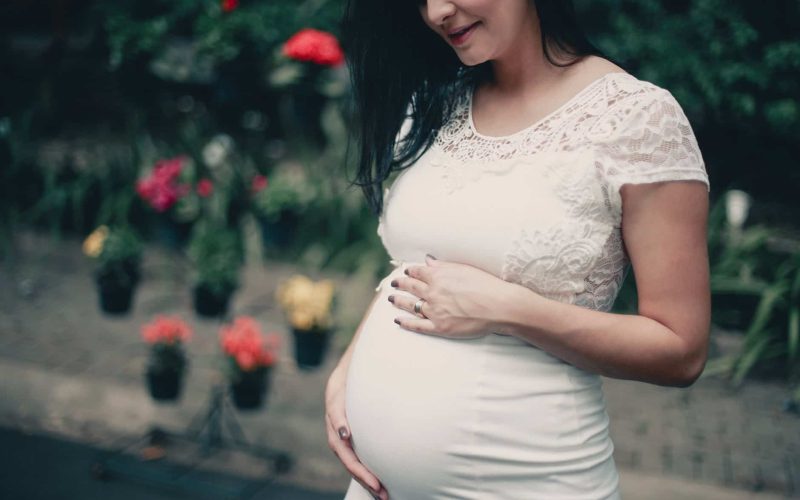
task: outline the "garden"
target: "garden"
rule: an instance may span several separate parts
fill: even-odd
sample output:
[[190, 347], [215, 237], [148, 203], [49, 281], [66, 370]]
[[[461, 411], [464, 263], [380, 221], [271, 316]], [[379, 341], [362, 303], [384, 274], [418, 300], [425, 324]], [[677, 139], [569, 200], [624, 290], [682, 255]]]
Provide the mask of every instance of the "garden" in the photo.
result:
[[[0, 8], [1, 101], [0, 112], [0, 274], [9, 294], [27, 294], [21, 264], [31, 237], [47, 246], [79, 250], [94, 305], [87, 322], [106, 322], [136, 341], [141, 354], [140, 383], [154, 403], [179, 405], [194, 363], [188, 345], [212, 331], [220, 384], [238, 412], [268, 412], [281, 362], [320, 381], [348, 344], [367, 304], [338, 285], [353, 276], [367, 293], [393, 268], [376, 232], [377, 219], [352, 181], [355, 166], [348, 126], [353, 123], [350, 78], [341, 39], [342, 0], [204, 0], [88, 2], [12, 0]], [[800, 125], [800, 6], [787, 0], [761, 4], [712, 0], [575, 0], [575, 5], [592, 41], [629, 72], [670, 90], [686, 111], [703, 152], [711, 184], [708, 238], [714, 331], [728, 331], [725, 349], [712, 337], [712, 349], [703, 377], [722, 381], [734, 391], [753, 381], [769, 381], [781, 387], [780, 412], [800, 417], [800, 170], [797, 166]], [[153, 285], [153, 254], [185, 300], [157, 305], [142, 298]], [[280, 266], [283, 270], [255, 305], [242, 299], [254, 280], [246, 275]], [[636, 313], [636, 291], [630, 272], [613, 311]], [[40, 311], [55, 316], [58, 301]]]

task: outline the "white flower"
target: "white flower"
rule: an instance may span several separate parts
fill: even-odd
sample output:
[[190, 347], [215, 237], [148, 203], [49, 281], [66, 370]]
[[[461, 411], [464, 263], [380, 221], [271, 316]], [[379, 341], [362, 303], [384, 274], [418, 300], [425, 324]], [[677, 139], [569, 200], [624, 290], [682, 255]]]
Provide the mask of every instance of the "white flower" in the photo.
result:
[[729, 225], [735, 228], [741, 228], [748, 214], [751, 200], [750, 196], [744, 191], [732, 189], [727, 192], [725, 201], [726, 217]]
[[231, 137], [225, 134], [220, 134], [211, 139], [207, 145], [203, 149], [202, 154], [204, 161], [208, 167], [214, 169], [219, 167], [225, 162], [233, 147], [233, 141]]

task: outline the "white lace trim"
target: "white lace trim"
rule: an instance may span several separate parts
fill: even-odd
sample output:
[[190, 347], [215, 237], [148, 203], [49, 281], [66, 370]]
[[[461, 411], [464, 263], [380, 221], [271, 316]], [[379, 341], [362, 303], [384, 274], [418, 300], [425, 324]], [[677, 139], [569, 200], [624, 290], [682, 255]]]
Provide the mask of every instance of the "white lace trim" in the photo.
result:
[[[555, 195], [565, 204], [567, 217], [563, 223], [547, 228], [521, 228], [504, 256], [502, 279], [523, 285], [548, 298], [599, 310], [610, 311], [630, 263], [620, 233], [621, 211], [620, 187], [627, 183], [685, 180], [701, 181], [711, 190], [704, 163], [691, 127], [679, 104], [668, 91], [625, 73], [610, 73], [596, 80], [559, 108], [529, 127], [508, 136], [492, 137], [479, 134], [471, 121], [471, 91], [464, 94], [450, 121], [439, 131], [427, 162], [439, 171], [447, 192], [453, 193], [487, 175], [505, 175], [513, 169], [542, 163], [542, 153], [567, 152], [581, 156], [588, 151], [590, 155], [581, 168], [569, 168], [557, 162], [542, 170], [554, 183]], [[377, 232], [383, 237], [382, 219]]]

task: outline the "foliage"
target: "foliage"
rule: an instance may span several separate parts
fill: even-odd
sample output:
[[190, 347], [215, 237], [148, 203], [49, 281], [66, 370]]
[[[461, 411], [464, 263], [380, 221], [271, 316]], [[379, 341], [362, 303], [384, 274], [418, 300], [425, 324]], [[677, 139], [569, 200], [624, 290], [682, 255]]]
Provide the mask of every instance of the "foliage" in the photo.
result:
[[785, 167], [793, 165], [796, 154], [796, 139], [800, 134], [800, 43], [800, 4], [792, 0], [761, 2], [710, 0], [576, 0], [576, 6], [596, 44], [637, 76], [669, 89], [685, 109], [695, 129], [716, 186], [742, 185], [763, 198], [776, 195], [787, 201], [793, 199], [793, 186], [800, 184], [800, 172]]
[[[743, 345], [741, 351], [731, 356], [715, 359], [708, 363], [703, 376], [719, 373], [727, 373], [735, 385], [739, 385], [751, 371], [759, 366], [773, 365], [777, 362], [784, 364], [781, 370], [792, 382], [800, 384], [800, 252], [795, 251], [788, 253], [776, 251], [772, 242], [775, 231], [760, 224], [745, 228], [739, 233], [725, 225], [721, 200], [712, 209], [709, 220], [709, 253], [711, 265], [711, 287], [715, 312], [719, 314], [719, 309], [725, 307], [725, 300], [731, 297], [747, 298], [752, 306], [746, 320]], [[743, 301], [733, 301], [734, 308], [741, 309]]]
[[141, 239], [132, 229], [126, 226], [111, 226], [101, 225], [84, 240], [83, 249], [85, 254], [95, 260], [96, 264], [95, 276], [100, 281], [110, 281], [123, 285], [133, 285], [138, 282], [141, 257], [143, 249]]
[[282, 212], [289, 211], [301, 214], [309, 207], [316, 194], [316, 187], [308, 180], [308, 174], [301, 164], [293, 162], [278, 165], [269, 177], [263, 188], [257, 191], [254, 189], [252, 200], [254, 210], [257, 215], [273, 222], [277, 220]]
[[342, 5], [340, 1], [310, 0], [299, 3], [295, 0], [272, 0], [268, 2], [249, 2], [227, 11], [220, 2], [213, 0], [178, 0], [167, 3], [128, 1], [102, 3], [97, 6], [99, 18], [103, 20], [110, 48], [110, 64], [112, 68], [118, 67], [132, 57], [153, 57], [166, 46], [171, 37], [179, 36], [191, 38], [197, 55], [208, 59], [211, 66], [216, 66], [232, 60], [249, 51], [263, 55], [272, 53], [278, 45], [302, 28], [312, 25], [320, 29], [329, 31], [337, 29]]
[[193, 228], [188, 250], [195, 272], [195, 283], [206, 287], [216, 295], [224, 295], [233, 291], [238, 287], [240, 269], [244, 261], [244, 250], [241, 235], [237, 230], [213, 224], [207, 221], [202, 221]]

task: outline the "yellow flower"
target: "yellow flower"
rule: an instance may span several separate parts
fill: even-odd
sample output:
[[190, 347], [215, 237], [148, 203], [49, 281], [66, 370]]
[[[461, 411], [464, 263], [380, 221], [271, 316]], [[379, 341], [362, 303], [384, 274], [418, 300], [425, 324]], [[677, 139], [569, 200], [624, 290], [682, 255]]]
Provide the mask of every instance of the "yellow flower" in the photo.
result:
[[101, 225], [92, 232], [84, 241], [82, 247], [83, 253], [88, 256], [94, 258], [98, 257], [101, 253], [109, 231], [107, 226]]
[[292, 326], [299, 329], [328, 328], [331, 324], [331, 311], [334, 295], [334, 284], [332, 280], [326, 279], [315, 283], [307, 277], [302, 275], [294, 275], [280, 285], [276, 293], [276, 298], [284, 310]]

